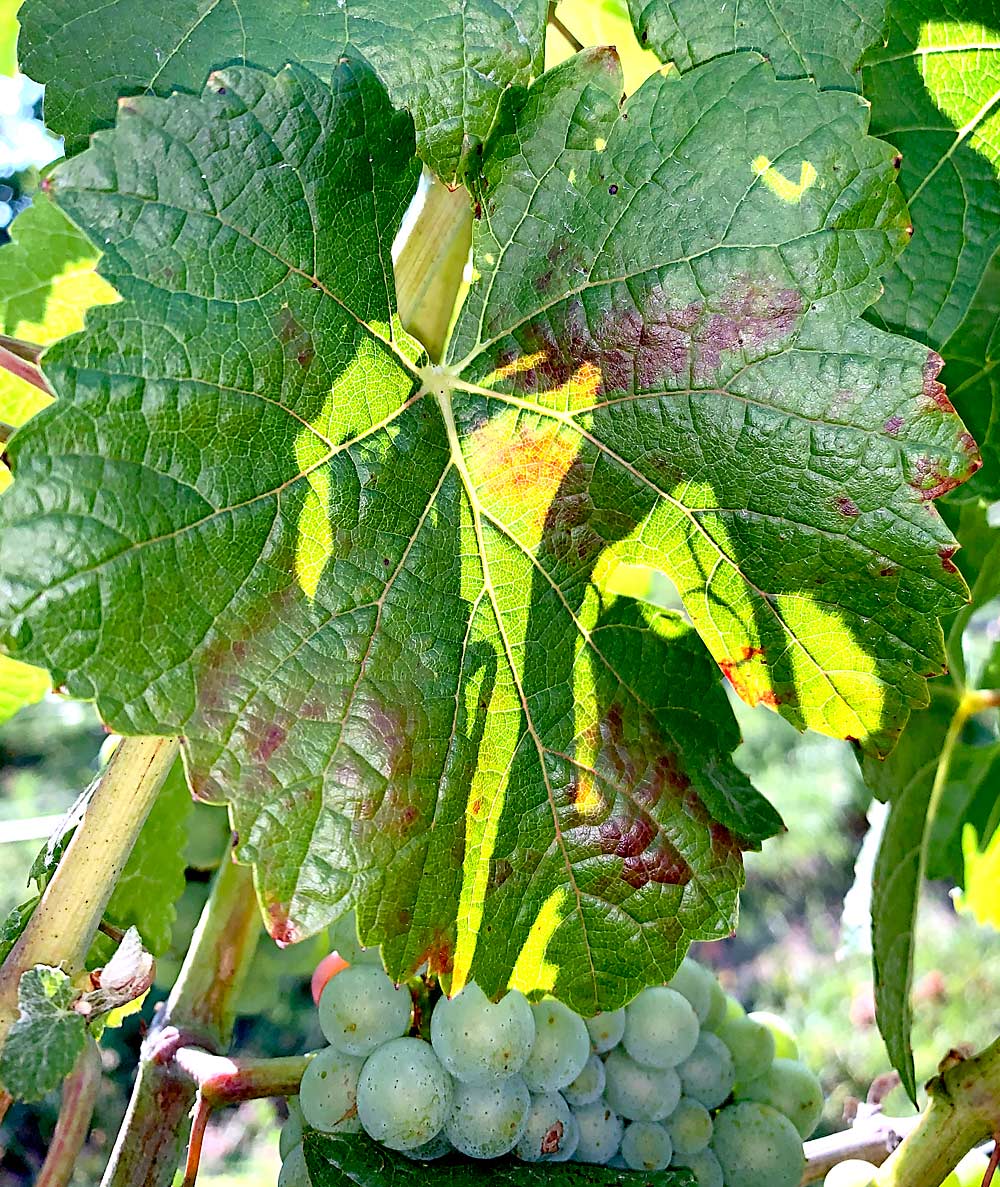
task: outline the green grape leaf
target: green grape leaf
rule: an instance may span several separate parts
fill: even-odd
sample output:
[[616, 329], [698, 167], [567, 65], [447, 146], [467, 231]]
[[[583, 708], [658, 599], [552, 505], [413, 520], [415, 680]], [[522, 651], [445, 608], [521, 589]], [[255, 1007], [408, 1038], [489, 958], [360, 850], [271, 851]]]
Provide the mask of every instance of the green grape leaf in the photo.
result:
[[1000, 828], [984, 833], [981, 850], [976, 826], [968, 822], [963, 829], [963, 851], [965, 863], [965, 888], [956, 900], [956, 909], [973, 916], [980, 925], [991, 926], [1000, 932], [1000, 897], [997, 893], [997, 887], [1000, 882]]
[[352, 0], [334, 5], [327, 0], [243, 0], [223, 3], [185, 0], [151, 6], [143, 0], [26, 0], [21, 14], [23, 70], [46, 85], [45, 112], [47, 127], [66, 138], [67, 156], [82, 150], [92, 131], [112, 124], [118, 97], [150, 92], [164, 96], [177, 89], [199, 92], [212, 68], [234, 62], [275, 70], [294, 60], [326, 79], [345, 53], [365, 56], [381, 76], [396, 105], [410, 109], [416, 122], [418, 153], [443, 180], [458, 180], [493, 125], [500, 96], [507, 86], [526, 83], [542, 70], [547, 0]]
[[[776, 82], [769, 66], [752, 53], [719, 58], [691, 72], [651, 77], [618, 113], [618, 76], [609, 57], [597, 51], [550, 72], [526, 97], [509, 103], [483, 161], [472, 285], [450, 345], [452, 365], [483, 397], [459, 426], [479, 448], [466, 450], [474, 482], [486, 483], [490, 517], [517, 523], [522, 539], [539, 529], [516, 481], [503, 483], [502, 468], [523, 458], [548, 478], [566, 441], [576, 441], [587, 473], [610, 485], [602, 507], [626, 508], [614, 530], [613, 558], [665, 570], [712, 654], [745, 700], [769, 704], [794, 723], [887, 752], [911, 705], [927, 703], [924, 678], [942, 671], [940, 628], [928, 617], [960, 606], [963, 585], [952, 561], [954, 541], [928, 502], [975, 472], [975, 448], [953, 411], [942, 406], [933, 356], [901, 338], [872, 331], [858, 316], [878, 292], [877, 274], [903, 246], [906, 215], [893, 181], [889, 149], [865, 135], [866, 108], [853, 94], [818, 92], [809, 81]], [[593, 526], [568, 521], [580, 549], [593, 546]], [[532, 455], [551, 440], [543, 471]], [[489, 416], [490, 430], [472, 433]]]
[[0, 1053], [0, 1082], [16, 1100], [37, 1101], [56, 1088], [71, 1071], [86, 1043], [86, 1025], [83, 1017], [72, 1008], [80, 993], [60, 969], [40, 964], [22, 974], [18, 989], [19, 1018], [12, 1025]]
[[733, 6], [702, 0], [627, 0], [639, 41], [657, 54], [662, 62], [671, 62], [682, 71], [719, 56], [751, 48], [768, 56], [779, 78], [814, 77], [820, 86], [858, 90], [857, 67], [867, 48], [884, 39], [887, 0], [831, 0], [827, 3], [804, 3], [800, 0], [742, 0]]
[[968, 504], [954, 518], [963, 548], [956, 556], [971, 587], [971, 600], [949, 623], [948, 650], [952, 676], [932, 686], [931, 705], [912, 716], [895, 750], [884, 763], [868, 759], [861, 765], [867, 785], [891, 806], [873, 877], [873, 957], [877, 1019], [891, 1059], [912, 1098], [916, 1092], [916, 1080], [910, 1036], [912, 1017], [910, 1000], [916, 920], [924, 877], [941, 878], [963, 887], [966, 877], [967, 825], [986, 837], [995, 824], [997, 779], [1000, 774], [1000, 729], [989, 699], [976, 700], [976, 680], [988, 674], [988, 664], [978, 672], [965, 661], [966, 631], [976, 612], [1000, 595], [1000, 532], [989, 526], [985, 508]]
[[30, 919], [39, 900], [39, 896], [35, 896], [30, 899], [14, 907], [0, 924], [0, 965], [5, 960], [10, 951], [16, 943]]
[[[96, 271], [98, 252], [68, 218], [40, 191], [29, 208], [22, 212], [11, 225], [11, 240], [0, 248], [0, 333], [37, 346], [45, 346], [82, 328], [87, 309], [117, 299], [113, 289]], [[0, 420], [17, 427], [51, 401], [44, 391], [6, 370], [0, 369]]]
[[[38, 668], [0, 654], [0, 723], [7, 721], [24, 706], [36, 703], [43, 698], [50, 688], [50, 681], [46, 672]], [[0, 489], [4, 489], [1, 481]]]
[[[947, 560], [955, 544], [929, 502], [975, 467], [964, 427], [927, 392], [927, 351], [856, 319], [906, 235], [888, 147], [866, 137], [858, 98], [779, 81], [755, 54], [648, 81], [620, 111], [621, 76], [612, 50], [583, 53], [507, 99], [482, 159], [472, 283], [444, 366], [431, 366], [397, 319], [389, 249], [418, 177], [411, 126], [364, 63], [345, 61], [328, 87], [299, 66], [275, 76], [238, 68], [214, 74], [203, 97], [127, 100], [116, 125], [54, 175], [58, 203], [106, 249], [100, 268], [123, 301], [91, 311], [85, 333], [50, 348], [44, 366], [60, 398], [16, 435], [0, 557], [5, 646], [48, 667], [122, 732], [180, 734], [195, 793], [230, 804], [242, 861], [252, 861], [271, 933], [282, 943], [305, 937], [356, 905], [361, 936], [400, 978], [426, 962], [452, 983], [552, 991], [582, 1012], [615, 1006], [672, 972], [691, 939], [721, 936], [733, 925], [744, 850], [782, 826], [730, 759], [739, 734], [706, 647], [683, 617], [603, 592], [615, 565], [646, 563], [670, 573], [711, 652], [747, 697], [772, 703], [793, 720], [886, 747], [944, 655], [936, 615], [960, 605], [965, 587]], [[815, 171], [796, 196], [783, 181], [792, 160]]]
[[885, 275], [885, 293], [872, 312], [877, 322], [918, 339], [942, 354], [946, 364], [944, 376], [956, 404], [982, 449], [986, 464], [980, 476], [964, 490], [965, 497], [1000, 498], [1000, 17], [994, 4], [980, 0], [891, 0], [889, 44], [869, 52], [862, 69], [863, 93], [872, 105], [872, 130], [894, 145], [901, 155], [900, 183], [909, 204], [914, 231], [911, 246]]
[[[474, 1187], [483, 1180], [483, 1169], [473, 1162], [449, 1158], [429, 1163], [416, 1162], [399, 1153], [381, 1146], [362, 1135], [329, 1135], [307, 1130], [302, 1146], [309, 1178], [307, 1187], [341, 1187], [345, 1184], [367, 1187]], [[496, 1187], [627, 1187], [696, 1187], [692, 1173], [684, 1168], [638, 1173], [599, 1166], [569, 1163], [529, 1164], [510, 1159], [489, 1162], [489, 1177]]]

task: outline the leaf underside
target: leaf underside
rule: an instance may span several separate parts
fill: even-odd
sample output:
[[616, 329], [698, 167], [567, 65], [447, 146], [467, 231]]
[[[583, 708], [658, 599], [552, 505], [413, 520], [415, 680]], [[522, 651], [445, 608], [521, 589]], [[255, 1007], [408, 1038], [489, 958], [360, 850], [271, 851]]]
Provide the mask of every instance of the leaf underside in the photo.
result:
[[[733, 925], [743, 850], [781, 826], [730, 759], [739, 736], [706, 648], [748, 700], [769, 703], [792, 720], [884, 751], [944, 657], [937, 616], [960, 605], [964, 586], [949, 559], [954, 542], [929, 502], [975, 469], [975, 448], [942, 395], [929, 351], [857, 320], [905, 238], [906, 215], [893, 183], [891, 149], [865, 136], [866, 111], [856, 97], [783, 81], [754, 53], [722, 58], [684, 76], [654, 76], [620, 109], [621, 76], [612, 51], [587, 51], [504, 100], [477, 175], [473, 281], [443, 368], [432, 368], [396, 318], [390, 247], [418, 177], [412, 126], [360, 61], [342, 63], [329, 87], [299, 66], [274, 76], [238, 67], [213, 74], [203, 98], [127, 99], [116, 126], [55, 174], [58, 205], [105, 250], [100, 271], [123, 299], [90, 312], [85, 333], [50, 348], [44, 367], [60, 398], [11, 443], [16, 480], [3, 502], [0, 585], [6, 647], [50, 670], [122, 732], [181, 734], [190, 783], [202, 798], [227, 801], [276, 939], [294, 941], [356, 905], [363, 941], [378, 944], [398, 977], [426, 963], [454, 981], [552, 991], [583, 1012], [614, 1007], [672, 971], [691, 939], [719, 937]], [[665, 570], [693, 621], [601, 593], [605, 576], [622, 561]]]

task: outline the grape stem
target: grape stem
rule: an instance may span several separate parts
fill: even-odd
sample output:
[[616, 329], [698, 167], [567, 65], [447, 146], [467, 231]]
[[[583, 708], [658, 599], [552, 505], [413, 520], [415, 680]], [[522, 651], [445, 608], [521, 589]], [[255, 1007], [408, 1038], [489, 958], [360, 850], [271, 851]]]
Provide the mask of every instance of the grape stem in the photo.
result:
[[991, 1187], [992, 1182], [997, 1168], [1000, 1163], [1000, 1129], [994, 1135], [994, 1144], [990, 1159], [983, 1178], [982, 1187]]
[[875, 1181], [875, 1187], [938, 1187], [967, 1152], [1000, 1131], [1000, 1038], [978, 1054], [966, 1059], [953, 1052], [943, 1061], [938, 1075], [927, 1084], [929, 1103], [913, 1130], [884, 1164]]
[[73, 1070], [64, 1082], [60, 1110], [51, 1142], [43, 1165], [34, 1187], [66, 1187], [71, 1181], [79, 1154], [87, 1137], [102, 1077], [102, 1065], [99, 1050], [94, 1040], [89, 1038]]
[[556, 14], [557, 3], [553, 0], [550, 1], [548, 13], [548, 22], [569, 44], [576, 53], [584, 48], [583, 44], [564, 23]]
[[[209, 1065], [218, 1072], [237, 1067], [219, 1053], [229, 1047], [236, 1005], [262, 930], [250, 868], [227, 859], [223, 860], [177, 980], [165, 1006], [161, 1008], [146, 1037], [131, 1101], [102, 1181], [102, 1187], [169, 1187], [183, 1158], [188, 1114], [201, 1092], [211, 1106], [214, 1088], [207, 1073], [199, 1079], [191, 1075], [191, 1064], [196, 1055], [216, 1062]], [[193, 1161], [196, 1171], [200, 1134], [196, 1131]]]
[[95, 785], [83, 817], [20, 938], [0, 967], [0, 1047], [18, 1014], [17, 993], [22, 974], [38, 964], [62, 967], [71, 977], [79, 972], [101, 921], [106, 905], [177, 753], [176, 739], [140, 737], [124, 739]]

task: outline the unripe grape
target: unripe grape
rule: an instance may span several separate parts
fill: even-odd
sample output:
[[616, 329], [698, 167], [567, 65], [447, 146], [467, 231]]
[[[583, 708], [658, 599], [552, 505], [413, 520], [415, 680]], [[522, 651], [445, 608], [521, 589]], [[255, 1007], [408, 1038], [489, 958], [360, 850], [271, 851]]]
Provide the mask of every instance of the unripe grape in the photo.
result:
[[769, 1029], [747, 1017], [737, 1017], [729, 1020], [718, 1030], [718, 1036], [729, 1049], [733, 1060], [736, 1082], [742, 1085], [763, 1074], [769, 1067], [774, 1058], [775, 1040]]
[[720, 1164], [714, 1153], [709, 1148], [697, 1153], [688, 1155], [675, 1152], [671, 1165], [686, 1167], [693, 1173], [698, 1187], [725, 1187], [723, 1172]]
[[754, 1102], [742, 1102], [726, 1107], [716, 1116], [711, 1146], [722, 1168], [726, 1187], [798, 1187], [805, 1163], [801, 1139], [792, 1123], [774, 1108]]
[[362, 1127], [371, 1137], [392, 1149], [402, 1150], [413, 1149], [428, 1142], [441, 1131], [451, 1111], [453, 1084], [429, 1044], [420, 1039], [405, 1037], [392, 1040], [367, 1057], [357, 1087], [357, 1111]]
[[604, 1063], [596, 1054], [592, 1054], [577, 1078], [562, 1090], [562, 1094], [570, 1106], [574, 1109], [597, 1101], [603, 1095], [606, 1079]]
[[605, 1096], [608, 1103], [618, 1114], [630, 1120], [657, 1121], [665, 1119], [676, 1107], [681, 1095], [680, 1080], [674, 1068], [658, 1069], [644, 1067], [637, 1063], [625, 1052], [617, 1048], [608, 1054], [605, 1060], [606, 1083]]
[[435, 1161], [453, 1151], [453, 1146], [443, 1131], [429, 1141], [410, 1150], [399, 1151], [406, 1157], [412, 1161], [423, 1162]]
[[674, 1150], [683, 1154], [693, 1154], [707, 1147], [713, 1133], [713, 1124], [711, 1116], [707, 1108], [697, 1100], [683, 1096], [676, 1108], [664, 1123], [670, 1135]]
[[725, 1021], [727, 1017], [727, 996], [717, 979], [713, 976], [710, 988], [710, 1006], [708, 1015], [702, 1024], [702, 1028], [716, 1031]]
[[575, 1118], [566, 1102], [558, 1092], [532, 1094], [525, 1127], [516, 1147], [517, 1156], [527, 1162], [565, 1161], [570, 1153], [575, 1151], [579, 1138], [579, 1129]]
[[288, 1117], [281, 1129], [279, 1137], [279, 1153], [281, 1158], [285, 1159], [292, 1149], [301, 1144], [303, 1137], [303, 1128], [304, 1120], [298, 1097], [288, 1098]]
[[580, 1135], [575, 1157], [577, 1161], [600, 1165], [609, 1163], [618, 1151], [624, 1131], [624, 1122], [602, 1099], [595, 1102], [573, 1110], [577, 1121]]
[[572, 1083], [582, 1071], [590, 1055], [590, 1038], [582, 1018], [554, 999], [545, 999], [531, 1006], [535, 1024], [535, 1039], [529, 1055], [520, 1071], [531, 1093], [550, 1094]]
[[309, 1182], [309, 1176], [303, 1149], [301, 1143], [292, 1150], [282, 1163], [277, 1182], [277, 1187], [302, 1187]]
[[823, 1182], [823, 1187], [869, 1187], [873, 1182], [878, 1170], [876, 1166], [866, 1161], [857, 1159], [848, 1159], [831, 1168]]
[[673, 977], [668, 983], [668, 987], [682, 994], [687, 1000], [698, 1017], [699, 1023], [703, 1025], [707, 1019], [712, 1005], [712, 984], [716, 981], [711, 972], [689, 957], [685, 957]]
[[822, 1088], [816, 1076], [803, 1064], [795, 1060], [777, 1058], [765, 1073], [739, 1088], [736, 1094], [737, 1099], [753, 1100], [773, 1107], [784, 1115], [796, 1126], [801, 1138], [808, 1138], [815, 1128], [822, 1112], [823, 1102]]
[[698, 1040], [699, 1030], [698, 1018], [687, 999], [681, 994], [667, 987], [651, 987], [642, 991], [626, 1008], [626, 1017], [623, 1045], [630, 1056], [645, 1067], [670, 1068], [682, 1062], [691, 1054]]
[[495, 1158], [507, 1153], [517, 1144], [527, 1124], [530, 1102], [528, 1089], [520, 1075], [481, 1084], [455, 1084], [452, 1111], [445, 1125], [445, 1133], [453, 1146], [468, 1157], [479, 1159]]
[[478, 986], [470, 982], [452, 999], [441, 997], [434, 1008], [431, 1020], [431, 1039], [435, 1052], [448, 1072], [463, 1083], [481, 1084], [512, 1076], [522, 1069], [529, 1056], [535, 1039], [535, 1016], [525, 996], [513, 989], [494, 1005]]
[[332, 1046], [348, 1054], [361, 1056], [369, 1054], [390, 1040], [403, 1036], [410, 1027], [412, 1000], [406, 986], [395, 986], [381, 968], [370, 965], [352, 965], [327, 984], [319, 1002], [319, 1020], [322, 1031]]
[[716, 1108], [724, 1102], [732, 1090], [735, 1080], [735, 1070], [729, 1049], [719, 1036], [707, 1031], [700, 1035], [692, 1054], [677, 1069], [684, 1094], [710, 1109]]
[[316, 1055], [307, 1065], [300, 1084], [299, 1100], [305, 1121], [312, 1128], [329, 1133], [359, 1133], [361, 1127], [357, 1115], [356, 1098], [358, 1081], [364, 1063], [363, 1059], [328, 1048]]
[[599, 1054], [603, 1054], [609, 1051], [621, 1041], [625, 1025], [625, 1010], [623, 1008], [612, 1012], [600, 1013], [585, 1022], [594, 1051]]
[[775, 1058], [794, 1060], [799, 1058], [798, 1045], [794, 1031], [784, 1019], [773, 1013], [766, 1011], [754, 1011], [747, 1016], [770, 1030], [775, 1041]]
[[626, 1128], [621, 1145], [621, 1156], [630, 1169], [651, 1172], [664, 1169], [669, 1165], [673, 1152], [673, 1147], [669, 1134], [663, 1125], [655, 1122], [633, 1122]]

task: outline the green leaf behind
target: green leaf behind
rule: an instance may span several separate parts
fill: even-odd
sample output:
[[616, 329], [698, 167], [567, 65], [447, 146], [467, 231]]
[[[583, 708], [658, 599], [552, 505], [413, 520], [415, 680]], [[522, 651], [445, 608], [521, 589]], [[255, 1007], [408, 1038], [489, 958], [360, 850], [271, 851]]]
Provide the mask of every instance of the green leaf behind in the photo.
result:
[[0, 1082], [16, 1100], [37, 1101], [58, 1087], [72, 1069], [86, 1042], [86, 1027], [83, 1017], [70, 1008], [80, 993], [60, 969], [39, 965], [23, 973], [18, 990], [19, 1017], [12, 1025], [0, 1053]]
[[445, 180], [457, 179], [493, 124], [500, 96], [507, 85], [525, 84], [542, 69], [547, 0], [357, 0], [333, 6], [323, 0], [212, 0], [180, 0], [151, 6], [144, 0], [27, 0], [21, 13], [23, 70], [46, 85], [45, 122], [55, 133], [65, 135], [68, 156], [85, 148], [89, 134], [112, 123], [118, 98], [144, 93], [168, 94], [175, 89], [199, 92], [212, 69], [234, 62], [276, 70], [293, 60], [327, 79], [345, 52], [364, 55], [378, 71], [396, 104], [414, 113], [420, 156]]
[[[413, 1161], [372, 1141], [363, 1135], [326, 1135], [309, 1130], [304, 1139], [303, 1148], [310, 1177], [308, 1187], [339, 1187], [347, 1183], [359, 1187], [474, 1187], [483, 1181], [483, 1166], [470, 1161], [449, 1158], [440, 1162], [422, 1163]], [[598, 1166], [568, 1163], [527, 1164], [511, 1159], [491, 1161], [488, 1165], [488, 1179], [498, 1187], [664, 1187], [694, 1187], [694, 1179], [689, 1171], [679, 1168], [640, 1174]]]

